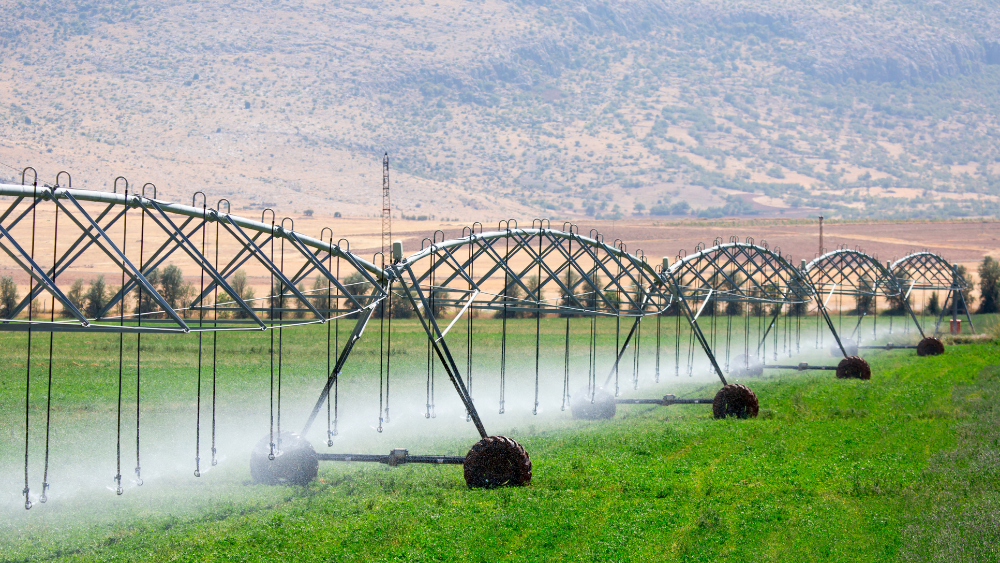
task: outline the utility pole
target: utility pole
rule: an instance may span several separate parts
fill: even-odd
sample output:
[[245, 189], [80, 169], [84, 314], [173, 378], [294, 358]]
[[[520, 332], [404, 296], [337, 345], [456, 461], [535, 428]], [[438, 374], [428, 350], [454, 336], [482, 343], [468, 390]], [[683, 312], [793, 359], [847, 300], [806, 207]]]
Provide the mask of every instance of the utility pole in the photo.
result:
[[384, 256], [388, 258], [391, 247], [391, 218], [390, 195], [389, 170], [389, 159], [386, 151], [383, 161], [383, 193], [382, 216], [382, 246], [381, 250]]
[[817, 256], [821, 256], [824, 254], [823, 235], [823, 221], [824, 217], [819, 215], [819, 250]]

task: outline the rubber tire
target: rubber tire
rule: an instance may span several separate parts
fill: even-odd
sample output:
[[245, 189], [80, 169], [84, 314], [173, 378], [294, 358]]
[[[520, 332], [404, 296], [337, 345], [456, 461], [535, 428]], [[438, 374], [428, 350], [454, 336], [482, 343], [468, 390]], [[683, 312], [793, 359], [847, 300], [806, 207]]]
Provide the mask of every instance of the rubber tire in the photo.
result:
[[[858, 343], [848, 338], [843, 338], [841, 342], [848, 356], [858, 356], [859, 349], [858, 347]], [[843, 353], [840, 347], [839, 348], [835, 341], [830, 350], [831, 355], [835, 357], [843, 357]]]
[[934, 356], [942, 354], [945, 352], [945, 347], [941, 340], [935, 337], [926, 337], [919, 342], [917, 346], [917, 356]]
[[525, 486], [530, 483], [532, 476], [532, 466], [530, 458], [522, 446], [513, 439], [503, 436], [488, 436], [472, 446], [465, 458], [464, 467], [464, 476], [468, 488], [492, 488], [512, 486]]
[[282, 431], [280, 435], [275, 437], [281, 448], [275, 452], [275, 460], [267, 459], [270, 452], [270, 435], [264, 436], [253, 448], [250, 458], [251, 476], [254, 482], [270, 485], [306, 485], [316, 478], [318, 471], [318, 456], [310, 443], [293, 432]]
[[752, 390], [741, 384], [727, 384], [718, 391], [713, 401], [712, 408], [714, 418], [719, 419], [734, 416], [741, 419], [752, 418], [758, 416], [759, 406], [758, 399]]
[[762, 363], [755, 357], [750, 357], [744, 368], [745, 354], [740, 354], [734, 358], [733, 367], [730, 372], [732, 377], [736, 378], [751, 377], [758, 377], [762, 375], [764, 368]]
[[597, 388], [594, 392], [593, 402], [590, 399], [590, 394], [587, 388], [584, 387], [577, 390], [571, 398], [570, 404], [571, 414], [574, 419], [593, 420], [609, 419], [614, 417], [616, 412], [616, 403], [613, 395], [609, 393], [602, 388]]
[[867, 380], [871, 379], [871, 370], [868, 362], [858, 356], [851, 356], [840, 361], [837, 367], [836, 376], [842, 379], [849, 378]]

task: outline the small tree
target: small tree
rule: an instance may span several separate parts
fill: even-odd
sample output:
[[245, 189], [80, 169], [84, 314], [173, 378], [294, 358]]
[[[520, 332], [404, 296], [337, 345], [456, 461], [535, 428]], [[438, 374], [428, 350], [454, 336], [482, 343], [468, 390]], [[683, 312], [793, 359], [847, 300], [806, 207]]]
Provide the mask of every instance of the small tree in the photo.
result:
[[978, 269], [980, 280], [979, 286], [980, 290], [980, 304], [978, 312], [982, 314], [993, 313], [1000, 311], [1000, 262], [995, 261], [991, 256], [986, 256]]
[[176, 309], [183, 307], [185, 302], [190, 295], [193, 288], [190, 284], [185, 283], [181, 269], [175, 265], [171, 264], [165, 268], [160, 279], [160, 294], [172, 309]]
[[334, 314], [328, 311], [335, 300], [334, 296], [338, 292], [338, 288], [332, 284], [332, 282], [324, 276], [320, 275], [315, 278], [312, 287], [312, 292], [309, 296], [314, 306], [328, 317]]
[[[575, 291], [575, 285], [579, 279], [580, 276], [572, 269], [567, 269], [565, 278], [563, 281], [564, 285], [572, 291]], [[573, 294], [565, 294], [565, 293], [560, 297], [559, 304], [562, 307], [572, 307], [576, 306], [576, 302], [574, 298]], [[560, 316], [577, 316], [570, 313], [560, 313]]]
[[444, 318], [451, 310], [450, 304], [451, 298], [451, 293], [446, 289], [439, 289], [429, 292], [428, 297], [429, 302], [433, 310], [434, 318]]
[[[122, 317], [128, 309], [127, 303], [129, 300], [129, 295], [123, 295], [121, 299], [112, 307], [111, 312], [114, 317]], [[119, 286], [109, 286], [107, 293], [109, 297], [109, 299], [114, 296], [119, 292], [120, 288]]]
[[[247, 276], [244, 270], [238, 269], [231, 277], [229, 281], [230, 286], [240, 299], [246, 302], [252, 307], [250, 301], [254, 299], [255, 295], [253, 288], [248, 285]], [[234, 318], [239, 319], [244, 319], [249, 318], [249, 314], [241, 308], [237, 306], [238, 310], [234, 312]]]
[[[136, 312], [140, 314], [145, 318], [152, 318], [160, 316], [158, 315], [149, 315], [150, 312], [161, 309], [154, 299], [151, 293], [140, 285], [139, 287], [139, 295], [136, 306]], [[154, 268], [152, 271], [148, 272], [145, 276], [149, 283], [155, 289], [160, 283], [160, 272], [158, 268]]]
[[591, 283], [584, 281], [581, 287], [585, 295], [581, 300], [585, 308], [590, 309], [598, 309], [603, 305], [603, 301], [600, 297], [600, 293], [603, 287], [603, 283], [599, 274], [595, 273], [591, 273], [589, 277]]
[[506, 304], [508, 308], [505, 316], [505, 311], [501, 309], [496, 312], [496, 318], [514, 318], [518, 315], [510, 309], [519, 305], [519, 301], [523, 293], [521, 288], [513, 278], [507, 280], [508, 282], [507, 287], [500, 293], [500, 306]]
[[622, 299], [621, 292], [617, 289], [611, 289], [604, 292], [607, 303], [599, 302], [599, 309], [603, 305], [616, 309], [620, 309], [623, 298]]
[[[538, 301], [533, 305], [536, 309], [541, 306], [541, 301], [544, 299], [543, 292], [539, 291], [539, 287], [540, 283], [539, 276], [533, 275], [528, 278], [526, 285], [531, 295], [535, 296], [534, 299]], [[525, 318], [534, 318], [537, 313], [524, 312], [520, 315]]]
[[[366, 296], [370, 289], [368, 282], [360, 272], [354, 272], [343, 279], [342, 283], [349, 293], [356, 298], [359, 298]], [[353, 319], [357, 318], [357, 313], [353, 313], [347, 317]], [[364, 303], [360, 298], [359, 302]]]
[[390, 293], [391, 305], [391, 314], [393, 318], [402, 319], [412, 318], [414, 311], [409, 299], [404, 295], [397, 295], [393, 293]]
[[96, 318], [103, 309], [106, 304], [108, 299], [107, 286], [103, 275], [99, 275], [96, 279], [91, 281], [87, 291], [84, 296], [85, 306], [85, 315], [89, 318]]
[[939, 299], [938, 292], [932, 292], [926, 307], [926, 312], [933, 315], [940, 313], [941, 309], [941, 305]]
[[874, 285], [871, 280], [865, 277], [861, 277], [858, 284], [858, 292], [855, 297], [856, 305], [855, 313], [859, 316], [873, 312], [875, 302], [874, 289]]
[[[76, 279], [71, 286], [69, 291], [66, 295], [71, 304], [81, 311], [84, 309], [84, 284], [82, 279]], [[69, 317], [73, 315], [70, 310], [64, 306], [61, 314], [65, 317]]]
[[18, 293], [16, 284], [11, 276], [0, 276], [0, 317], [5, 318], [10, 318], [17, 304], [18, 298]]

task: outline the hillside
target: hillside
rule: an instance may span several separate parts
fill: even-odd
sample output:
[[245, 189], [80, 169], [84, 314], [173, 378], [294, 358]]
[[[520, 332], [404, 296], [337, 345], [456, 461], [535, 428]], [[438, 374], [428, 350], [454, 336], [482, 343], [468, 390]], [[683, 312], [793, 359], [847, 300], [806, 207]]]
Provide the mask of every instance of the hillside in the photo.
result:
[[380, 157], [387, 150], [393, 160], [395, 208], [400, 215], [468, 221], [502, 217], [619, 218], [633, 215], [718, 217], [725, 215], [880, 217], [996, 216], [1000, 211], [1000, 10], [986, 1], [743, 1], [621, 0], [595, 1], [408, 0], [384, 5], [359, 2], [156, 0], [142, 4], [123, 1], [52, 0], [1, 3], [6, 17], [0, 23], [0, 161], [11, 170], [33, 164], [49, 182], [60, 168], [74, 172], [75, 187], [107, 189], [115, 175], [159, 185], [161, 195], [184, 200], [196, 189], [234, 200], [236, 209], [276, 207], [281, 215], [312, 209], [358, 216], [379, 213]]

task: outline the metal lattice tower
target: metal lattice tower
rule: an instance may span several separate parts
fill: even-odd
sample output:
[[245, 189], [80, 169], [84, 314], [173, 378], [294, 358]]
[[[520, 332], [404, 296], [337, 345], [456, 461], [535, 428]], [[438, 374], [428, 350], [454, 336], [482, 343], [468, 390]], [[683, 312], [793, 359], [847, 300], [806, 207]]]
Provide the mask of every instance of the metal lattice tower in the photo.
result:
[[389, 172], [389, 161], [388, 154], [385, 153], [383, 161], [383, 194], [382, 217], [382, 252], [384, 256], [388, 255], [391, 245], [391, 218], [390, 195]]

